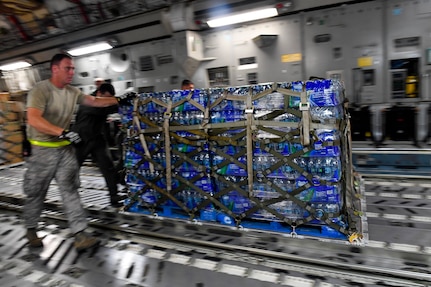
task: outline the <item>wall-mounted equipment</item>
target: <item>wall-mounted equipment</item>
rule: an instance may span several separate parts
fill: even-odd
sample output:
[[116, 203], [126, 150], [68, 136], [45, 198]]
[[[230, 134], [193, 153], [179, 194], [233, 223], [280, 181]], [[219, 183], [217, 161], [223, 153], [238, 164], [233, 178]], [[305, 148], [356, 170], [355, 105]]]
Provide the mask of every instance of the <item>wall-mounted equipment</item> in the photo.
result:
[[229, 75], [228, 68], [229, 67], [225, 66], [223, 67], [211, 68], [207, 70], [210, 87], [224, 87], [229, 85]]
[[265, 8], [263, 9], [253, 10], [221, 17], [211, 19], [207, 21], [207, 25], [211, 28], [219, 27], [236, 24], [246, 22], [263, 19], [273, 17], [278, 15], [278, 12], [276, 8]]
[[204, 58], [204, 52], [203, 41], [201, 35], [194, 31], [183, 31], [174, 33], [176, 54], [175, 55], [175, 61], [182, 67], [185, 74], [187, 78], [192, 78], [202, 61], [208, 61], [216, 59], [214, 58]]
[[19, 62], [14, 62], [0, 66], [0, 70], [5, 71], [10, 71], [24, 68], [29, 67], [32, 65], [26, 61], [17, 61]]
[[258, 64], [255, 57], [245, 57], [239, 59], [239, 64], [237, 69], [239, 70], [243, 70], [256, 69], [258, 68]]
[[431, 48], [427, 48], [429, 49], [426, 49], [426, 58], [425, 56], [426, 60], [426, 64], [428, 65], [431, 65]]
[[247, 84], [252, 85], [258, 84], [259, 80], [258, 82], [258, 73], [256, 72], [252, 73], [247, 73]]
[[404, 59], [396, 59], [390, 61], [390, 82], [391, 90], [390, 90], [392, 99], [415, 98], [419, 98], [419, 58], [408, 58]]
[[319, 34], [314, 36], [313, 41], [316, 43], [325, 43], [331, 41], [331, 34]]
[[397, 141], [408, 141], [415, 140], [416, 128], [416, 108], [412, 106], [408, 106], [394, 105], [384, 111], [386, 120], [385, 123], [385, 132], [386, 136], [392, 140]]
[[405, 82], [407, 75], [407, 70], [405, 69], [394, 69], [390, 71], [390, 75], [391, 95], [393, 99], [404, 98], [405, 96]]
[[276, 40], [278, 36], [279, 35], [259, 35], [252, 39], [255, 44], [260, 48], [271, 46]]
[[376, 87], [377, 82], [376, 77], [377, 79], [376, 69], [368, 68], [356, 68], [352, 70], [352, 84], [353, 92], [351, 93], [349, 98], [350, 102], [356, 105], [367, 104], [371, 103], [375, 101]]
[[146, 56], [141, 56], [139, 59], [139, 71], [150, 71], [154, 70], [154, 65], [152, 56], [148, 55]]
[[375, 84], [375, 69], [364, 69], [363, 71], [362, 69], [363, 75], [363, 86], [374, 86]]
[[274, 6], [277, 8], [278, 12], [278, 14], [282, 14], [290, 12], [294, 9], [294, 6], [293, 1], [283, 1], [278, 3]]
[[72, 56], [81, 56], [87, 54], [103, 51], [108, 50], [113, 48], [113, 45], [105, 41], [103, 42], [99, 42], [92, 44], [85, 45], [67, 50], [67, 53], [71, 55]]
[[410, 47], [419, 46], [421, 41], [420, 42], [421, 38], [419, 37], [405, 37], [407, 38], [402, 38], [394, 39], [394, 46], [395, 48]]
[[129, 67], [131, 63], [130, 59], [128, 55], [125, 51], [114, 51], [109, 54], [110, 65], [111, 69], [115, 72], [121, 73], [126, 71]]

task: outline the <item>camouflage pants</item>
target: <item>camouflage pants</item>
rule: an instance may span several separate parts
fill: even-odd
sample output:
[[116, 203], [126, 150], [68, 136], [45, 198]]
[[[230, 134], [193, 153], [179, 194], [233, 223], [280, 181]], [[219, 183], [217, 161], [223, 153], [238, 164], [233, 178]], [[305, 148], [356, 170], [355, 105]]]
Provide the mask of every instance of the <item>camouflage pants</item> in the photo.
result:
[[79, 177], [79, 168], [76, 157], [74, 147], [70, 145], [65, 147], [55, 148], [32, 146], [32, 155], [26, 159], [26, 165], [27, 169], [24, 176], [23, 189], [26, 199], [23, 211], [23, 216], [26, 228], [36, 228], [43, 208], [45, 198], [52, 179], [56, 181], [62, 198], [63, 208], [68, 220], [70, 229], [74, 233], [84, 230], [87, 226], [86, 212], [82, 206], [78, 190], [80, 184]]

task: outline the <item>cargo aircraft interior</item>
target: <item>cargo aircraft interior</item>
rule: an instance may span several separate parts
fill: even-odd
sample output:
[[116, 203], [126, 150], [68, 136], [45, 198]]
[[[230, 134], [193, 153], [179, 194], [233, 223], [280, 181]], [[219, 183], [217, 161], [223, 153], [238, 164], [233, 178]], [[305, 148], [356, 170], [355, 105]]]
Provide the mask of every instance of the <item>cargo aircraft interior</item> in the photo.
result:
[[[220, 0], [0, 0], [0, 286], [75, 286], [210, 287], [222, 285], [260, 287], [284, 286], [295, 287], [431, 287], [431, 0]], [[73, 62], [71, 85], [87, 96], [98, 90], [98, 80], [113, 86], [119, 107], [105, 119], [103, 131], [109, 154], [118, 170], [117, 186], [121, 204], [114, 206], [100, 162], [91, 156], [86, 157], [80, 169], [78, 194], [88, 220], [87, 232], [101, 243], [86, 250], [78, 250], [64, 207], [64, 188], [57, 177], [49, 184], [37, 230], [44, 246], [34, 247], [29, 242], [24, 221], [27, 197], [23, 187], [32, 155], [26, 143], [36, 149], [39, 141], [28, 139], [27, 100], [36, 84], [52, 78], [51, 58], [57, 54], [67, 54]], [[72, 131], [76, 122], [78, 104], [69, 123]], [[194, 85], [189, 89], [182, 86], [184, 80]], [[72, 139], [66, 138], [67, 145], [75, 149]], [[46, 164], [40, 164], [41, 177]]]

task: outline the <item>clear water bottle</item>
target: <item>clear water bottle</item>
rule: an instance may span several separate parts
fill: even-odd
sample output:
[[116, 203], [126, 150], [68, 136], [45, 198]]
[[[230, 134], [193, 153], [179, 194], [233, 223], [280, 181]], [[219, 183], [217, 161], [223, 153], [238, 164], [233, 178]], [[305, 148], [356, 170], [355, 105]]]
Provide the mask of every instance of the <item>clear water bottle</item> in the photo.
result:
[[340, 212], [340, 208], [339, 204], [335, 203], [327, 203], [324, 208], [325, 212], [330, 213], [338, 213]]
[[127, 150], [125, 156], [124, 166], [127, 168], [132, 169], [138, 169], [140, 168], [136, 165], [142, 160], [142, 156], [139, 154], [131, 150]]
[[335, 181], [339, 181], [341, 177], [341, 169], [340, 158], [338, 157], [327, 157], [323, 160], [325, 160], [324, 177], [322, 177], [326, 180]]
[[276, 92], [274, 92], [268, 96], [269, 98], [268, 106], [270, 109], [271, 110], [275, 110], [284, 109], [284, 95], [280, 93]]
[[258, 181], [253, 182], [253, 196], [262, 200], [266, 199], [267, 191], [266, 184], [261, 181], [258, 180]]
[[292, 179], [294, 179], [298, 176], [298, 172], [290, 165], [288, 164], [284, 164], [282, 168], [284, 177], [288, 179], [294, 180]]
[[330, 157], [326, 157], [322, 160], [324, 161], [324, 165], [322, 179], [327, 180], [331, 180], [333, 176], [332, 163], [332, 158]]
[[308, 172], [313, 175], [317, 175], [317, 167], [315, 163], [315, 158], [311, 157], [308, 160], [307, 168], [307, 172]]
[[295, 153], [296, 152], [304, 149], [304, 148], [301, 143], [296, 141], [297, 138], [295, 138], [295, 142], [290, 142], [290, 146], [291, 154]]
[[298, 157], [293, 159], [293, 162], [301, 168], [304, 170], [302, 171], [294, 169], [293, 174], [293, 179], [295, 179], [301, 176], [301, 172], [305, 171], [306, 173], [308, 168], [307, 169], [308, 164], [307, 159], [303, 157]]
[[323, 123], [327, 122], [332, 123], [330, 122], [335, 122], [336, 119], [340, 119], [342, 116], [342, 111], [340, 106], [321, 106], [323, 107], [317, 106], [313, 106], [315, 107], [310, 107], [310, 113], [312, 120]]
[[283, 178], [274, 178], [273, 181], [274, 184], [276, 185], [285, 192], [288, 193], [292, 191], [294, 186], [293, 181]]
[[148, 189], [142, 193], [141, 196], [141, 200], [146, 203], [149, 204], [155, 204], [157, 201], [157, 197], [156, 193], [158, 193], [152, 189]]
[[323, 177], [324, 175], [325, 163], [322, 157], [318, 157], [315, 159], [315, 163], [316, 175], [319, 177]]
[[210, 176], [208, 175], [199, 180], [195, 183], [197, 187], [198, 187], [204, 191], [209, 193], [211, 192], [213, 188]]

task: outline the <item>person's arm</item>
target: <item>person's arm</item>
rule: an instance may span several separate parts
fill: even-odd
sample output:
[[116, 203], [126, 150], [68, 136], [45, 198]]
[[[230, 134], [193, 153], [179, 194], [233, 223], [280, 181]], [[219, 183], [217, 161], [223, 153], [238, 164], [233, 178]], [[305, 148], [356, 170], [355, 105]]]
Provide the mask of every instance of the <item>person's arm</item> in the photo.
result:
[[92, 115], [97, 116], [106, 116], [110, 114], [118, 112], [118, 106], [116, 105], [114, 105], [106, 107], [95, 107], [82, 105], [81, 107], [80, 105], [80, 111], [84, 114]]
[[114, 97], [95, 97], [88, 95], [84, 95], [82, 100], [81, 103], [83, 105], [95, 107], [106, 107], [116, 105], [118, 105], [118, 100]]
[[42, 111], [36, 108], [28, 107], [27, 110], [27, 123], [33, 127], [40, 132], [43, 133], [50, 135], [59, 136], [63, 133], [63, 128], [57, 126], [52, 124], [42, 117], [43, 113]]

